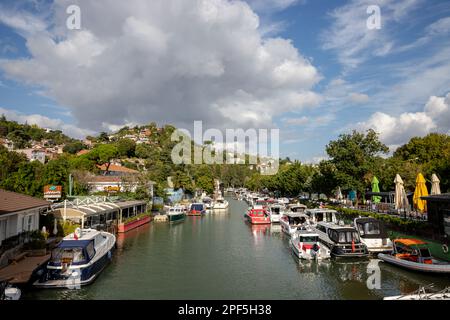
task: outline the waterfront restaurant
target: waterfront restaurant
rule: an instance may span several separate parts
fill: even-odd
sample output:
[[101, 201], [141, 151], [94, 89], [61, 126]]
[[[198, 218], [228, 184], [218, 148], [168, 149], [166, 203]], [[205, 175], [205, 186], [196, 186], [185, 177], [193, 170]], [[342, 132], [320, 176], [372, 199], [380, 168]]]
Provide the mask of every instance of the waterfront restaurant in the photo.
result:
[[420, 198], [427, 201], [427, 211], [428, 221], [431, 225], [433, 230], [433, 235], [439, 240], [445, 239], [449, 242], [450, 234], [450, 193], [445, 193], [447, 194], [431, 195]]
[[68, 220], [78, 224], [85, 228], [91, 228], [99, 230], [105, 230], [114, 233], [122, 229], [133, 220], [133, 218], [143, 213], [147, 212], [147, 203], [144, 201], [115, 201], [84, 199], [86, 200], [65, 201], [56, 205], [53, 212], [56, 218], [61, 219], [64, 221]]

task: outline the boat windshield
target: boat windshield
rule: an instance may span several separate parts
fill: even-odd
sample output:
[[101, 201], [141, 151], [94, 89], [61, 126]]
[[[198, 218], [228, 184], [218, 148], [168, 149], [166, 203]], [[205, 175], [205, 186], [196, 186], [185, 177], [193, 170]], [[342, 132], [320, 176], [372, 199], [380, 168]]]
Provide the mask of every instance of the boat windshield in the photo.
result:
[[203, 209], [203, 205], [201, 204], [193, 204], [191, 208], [193, 210], [198, 211], [202, 211]]
[[351, 231], [345, 230], [342, 231], [330, 230], [329, 235], [331, 239], [335, 242], [340, 243], [351, 243], [352, 241], [356, 242], [360, 242], [359, 241], [358, 233], [355, 231]]
[[371, 221], [373, 222], [359, 223], [357, 224], [359, 232], [360, 231], [361, 236], [370, 235], [379, 235], [381, 234], [381, 230], [380, 225], [378, 221]]
[[272, 207], [271, 209], [271, 213], [275, 215], [281, 214], [280, 213], [280, 208], [278, 207]]
[[82, 247], [73, 247], [69, 248], [57, 248], [53, 249], [51, 256], [51, 260], [52, 262], [57, 264], [66, 263], [78, 263], [86, 261], [86, 258]]
[[289, 217], [289, 224], [294, 225], [304, 224], [306, 222], [306, 218], [304, 217]]
[[318, 242], [318, 236], [301, 236], [300, 239], [301, 242]]

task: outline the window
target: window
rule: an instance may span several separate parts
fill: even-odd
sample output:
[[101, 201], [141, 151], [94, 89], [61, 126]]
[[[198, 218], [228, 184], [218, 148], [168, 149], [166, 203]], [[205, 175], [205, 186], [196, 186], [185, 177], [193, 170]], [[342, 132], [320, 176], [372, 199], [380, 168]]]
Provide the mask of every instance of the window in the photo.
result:
[[83, 248], [79, 247], [74, 247], [76, 248], [57, 248], [52, 251], [52, 258], [51, 258], [53, 263], [78, 263], [83, 262], [86, 260], [83, 252]]
[[86, 251], [90, 260], [91, 259], [94, 257], [95, 253], [94, 243], [92, 242], [90, 242], [86, 248]]
[[0, 243], [7, 238], [7, 219], [3, 219], [5, 220], [0, 220]]
[[381, 233], [380, 226], [379, 222], [374, 221], [372, 222], [367, 222], [363, 224], [358, 224], [358, 230], [359, 230], [361, 235], [378, 235]]
[[318, 241], [318, 237], [316, 236], [301, 236], [300, 241], [305, 242], [316, 242]]

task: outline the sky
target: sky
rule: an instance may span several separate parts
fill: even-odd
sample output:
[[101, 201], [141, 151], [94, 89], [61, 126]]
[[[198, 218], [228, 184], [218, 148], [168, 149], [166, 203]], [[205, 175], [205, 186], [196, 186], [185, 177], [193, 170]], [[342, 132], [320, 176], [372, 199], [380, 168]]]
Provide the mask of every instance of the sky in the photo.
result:
[[[378, 132], [382, 141], [393, 151], [414, 136], [423, 136], [431, 132], [450, 133], [450, 2], [433, 0], [234, 0], [131, 0], [127, 1], [109, 0], [0, 0], [0, 113], [13, 120], [37, 124], [44, 127], [63, 130], [66, 134], [78, 138], [104, 131], [113, 131], [124, 125], [146, 124], [154, 121], [161, 125], [169, 123], [192, 131], [193, 121], [202, 120], [204, 128], [280, 129], [280, 152], [283, 157], [314, 163], [326, 158], [325, 145], [343, 133], [373, 129]], [[76, 4], [81, 10], [80, 30], [67, 29], [67, 7]], [[380, 28], [368, 28], [367, 20], [373, 21], [373, 12], [367, 8], [374, 5], [380, 9]]]

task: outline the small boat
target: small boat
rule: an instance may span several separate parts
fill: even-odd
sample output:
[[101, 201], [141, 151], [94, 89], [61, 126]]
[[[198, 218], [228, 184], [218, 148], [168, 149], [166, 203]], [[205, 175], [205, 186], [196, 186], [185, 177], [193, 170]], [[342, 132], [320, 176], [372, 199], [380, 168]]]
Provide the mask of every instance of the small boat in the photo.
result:
[[253, 209], [268, 209], [268, 202], [263, 198], [257, 198], [259, 199], [254, 200], [252, 205]]
[[319, 238], [321, 243], [330, 248], [332, 257], [368, 257], [368, 251], [366, 245], [362, 242], [356, 229], [351, 226], [343, 226], [332, 223], [324, 222], [320, 222], [313, 227], [313, 230], [319, 234]]
[[290, 243], [291, 243], [291, 247], [295, 255], [300, 259], [313, 260], [317, 260], [329, 258], [331, 253], [329, 248], [319, 242], [319, 235], [311, 230], [305, 229], [296, 231], [296, 236], [291, 238]]
[[394, 239], [394, 250], [389, 254], [379, 253], [378, 258], [388, 263], [414, 271], [417, 271], [427, 273], [450, 274], [450, 263], [435, 259], [431, 254], [426, 242], [418, 239]]
[[272, 223], [279, 223], [281, 218], [285, 212], [284, 211], [284, 206], [279, 204], [273, 204], [269, 206], [268, 212], [270, 219]]
[[45, 268], [40, 274], [38, 273], [39, 278], [32, 284], [36, 287], [43, 288], [64, 288], [77, 289], [83, 285], [87, 285], [93, 282], [107, 265], [111, 261], [116, 242], [116, 236], [107, 232], [90, 229], [82, 229], [78, 228], [75, 232], [67, 236], [53, 249], [50, 260]]
[[186, 209], [184, 207], [180, 206], [173, 206], [175, 207], [170, 207], [167, 213], [168, 219], [170, 223], [180, 222], [185, 220], [186, 214], [184, 209]]
[[307, 224], [308, 224], [308, 217], [305, 213], [297, 212], [299, 213], [290, 212], [289, 213], [285, 213], [280, 219], [280, 224], [283, 232], [290, 236], [292, 236], [298, 230]]
[[417, 290], [409, 294], [403, 295], [384, 297], [383, 300], [450, 300], [450, 287], [448, 287], [442, 290], [437, 292], [433, 292], [427, 291], [427, 287], [421, 287]]
[[270, 218], [268, 215], [267, 211], [264, 209], [250, 209], [245, 215], [245, 217], [249, 223], [254, 224], [271, 224]]
[[202, 203], [194, 203], [190, 205], [190, 207], [188, 213], [189, 216], [201, 216], [205, 214], [206, 214], [206, 208], [204, 204]]
[[205, 206], [206, 211], [207, 210], [211, 210], [212, 208], [212, 198], [211, 198], [207, 196], [206, 196], [202, 198], [202, 202]]
[[223, 198], [224, 197], [220, 197], [215, 200], [213, 204], [213, 210], [224, 210], [228, 209], [229, 205], [228, 201]]
[[19, 288], [15, 287], [7, 282], [0, 282], [0, 301], [11, 300], [19, 300], [21, 296], [21, 291]]
[[375, 218], [369, 217], [360, 217], [354, 219], [354, 227], [359, 231], [360, 235], [361, 241], [367, 246], [369, 253], [392, 252], [393, 248], [393, 243], [389, 238], [386, 230], [383, 223]]

